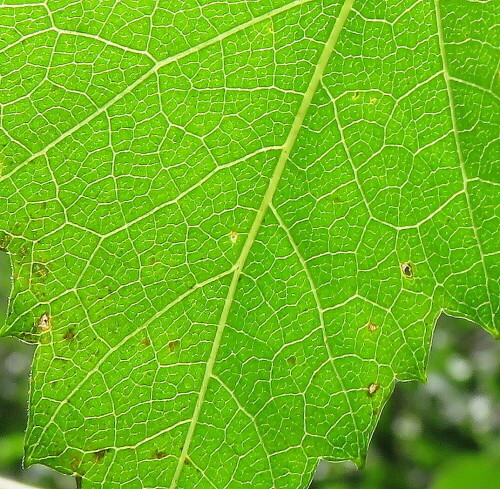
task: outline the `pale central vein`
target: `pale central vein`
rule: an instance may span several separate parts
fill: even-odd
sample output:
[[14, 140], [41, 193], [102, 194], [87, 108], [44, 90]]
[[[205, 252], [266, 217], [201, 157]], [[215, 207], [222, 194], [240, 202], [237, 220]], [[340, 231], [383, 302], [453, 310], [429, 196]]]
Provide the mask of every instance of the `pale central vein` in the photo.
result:
[[233, 275], [217, 329], [212, 348], [207, 363], [199, 394], [183, 448], [169, 489], [176, 489], [183, 468], [185, 464], [207, 391], [226, 324], [235, 295], [240, 277], [257, 234], [274, 195], [283, 172], [314, 96], [325, 71], [328, 62], [334, 50], [341, 31], [353, 6], [354, 0], [345, 0], [329, 37], [324, 47], [314, 71], [310, 82], [294, 120], [271, 178], [268, 186], [235, 266]]

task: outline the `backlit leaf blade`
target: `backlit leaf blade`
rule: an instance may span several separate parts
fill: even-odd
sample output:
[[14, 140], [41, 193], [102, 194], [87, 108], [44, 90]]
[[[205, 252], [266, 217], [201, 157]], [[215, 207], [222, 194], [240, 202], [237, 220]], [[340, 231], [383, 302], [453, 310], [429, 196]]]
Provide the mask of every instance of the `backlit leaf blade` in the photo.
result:
[[363, 461], [379, 413], [396, 380], [423, 379], [433, 326], [441, 311], [470, 318], [498, 336], [498, 123], [498, 85], [494, 2], [337, 2], [312, 0], [240, 2], [53, 2], [2, 6], [1, 151], [0, 225], [3, 246], [11, 254], [15, 273], [9, 320], [2, 332], [39, 342], [33, 370], [26, 462], [40, 462], [82, 478], [84, 488], [306, 488], [319, 459]]

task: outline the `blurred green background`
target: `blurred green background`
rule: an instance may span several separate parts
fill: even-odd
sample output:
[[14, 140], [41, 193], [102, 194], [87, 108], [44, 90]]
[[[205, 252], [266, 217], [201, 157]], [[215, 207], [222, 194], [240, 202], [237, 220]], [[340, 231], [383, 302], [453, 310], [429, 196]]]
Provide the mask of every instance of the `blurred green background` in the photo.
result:
[[[493, 489], [500, 488], [500, 344], [478, 327], [465, 321], [442, 317], [437, 326], [428, 371], [428, 381], [425, 385], [414, 382], [398, 384], [392, 397], [385, 409], [371, 444], [365, 469], [358, 470], [350, 463], [331, 464], [321, 462], [311, 489]], [[11, 338], [2, 338], [0, 342], [0, 475], [47, 489], [75, 489], [74, 479], [59, 474], [43, 466], [35, 466], [25, 470], [21, 468], [22, 460], [23, 434], [26, 422], [29, 374], [34, 347]], [[0, 252], [0, 321], [3, 321], [9, 286], [9, 268], [8, 257]]]

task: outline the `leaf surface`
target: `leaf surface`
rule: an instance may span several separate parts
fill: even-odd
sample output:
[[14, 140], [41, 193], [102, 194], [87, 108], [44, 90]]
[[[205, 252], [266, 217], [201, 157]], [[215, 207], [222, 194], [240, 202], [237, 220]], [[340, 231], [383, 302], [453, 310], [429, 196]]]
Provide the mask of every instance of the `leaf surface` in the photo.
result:
[[25, 3], [5, 0], [0, 10], [0, 103], [0, 244], [12, 257], [14, 281], [8, 321], [0, 332], [38, 342], [32, 374], [26, 464], [42, 463], [82, 478], [83, 488], [207, 488], [298, 489], [307, 487], [319, 459], [363, 461], [379, 412], [397, 380], [423, 379], [433, 327], [441, 311], [469, 318], [499, 337], [498, 199], [498, 10], [492, 1], [427, 1], [233, 0], [228, 2], [59, 0]]

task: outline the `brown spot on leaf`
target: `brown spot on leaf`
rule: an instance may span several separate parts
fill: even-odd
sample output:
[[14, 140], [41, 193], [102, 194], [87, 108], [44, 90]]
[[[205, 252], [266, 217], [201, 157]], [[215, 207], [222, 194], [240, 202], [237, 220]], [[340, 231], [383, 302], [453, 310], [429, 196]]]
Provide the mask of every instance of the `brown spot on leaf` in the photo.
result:
[[32, 273], [34, 277], [43, 280], [48, 276], [49, 272], [48, 268], [43, 264], [41, 263], [33, 263], [32, 268]]
[[78, 455], [72, 455], [70, 458], [70, 467], [75, 473], [79, 472], [79, 469], [82, 461], [80, 456]]
[[167, 455], [167, 453], [163, 451], [157, 450], [154, 453], [154, 457], [157, 459], [162, 459], [166, 457]]
[[26, 245], [22, 245], [19, 249], [19, 256], [23, 259], [25, 259], [28, 255], [29, 251], [27, 246]]
[[378, 326], [371, 322], [370, 321], [367, 325], [368, 330], [371, 332], [375, 332], [378, 328]]
[[75, 337], [76, 336], [74, 331], [71, 327], [70, 329], [68, 329], [64, 335], [64, 339], [67, 341], [72, 341]]
[[96, 463], [97, 462], [101, 462], [104, 458], [109, 449], [101, 449], [103, 450], [99, 450], [93, 453], [93, 457]]
[[173, 340], [168, 343], [168, 347], [171, 353], [175, 352], [180, 342], [178, 341], [180, 340]]
[[287, 360], [287, 362], [291, 365], [295, 365], [297, 360], [295, 356], [290, 356]]
[[142, 345], [146, 347], [150, 346], [151, 344], [151, 340], [147, 337], [145, 337], [141, 342]]

